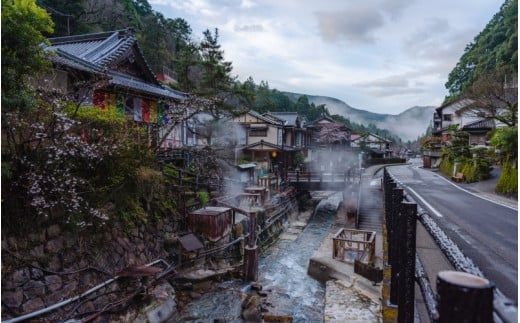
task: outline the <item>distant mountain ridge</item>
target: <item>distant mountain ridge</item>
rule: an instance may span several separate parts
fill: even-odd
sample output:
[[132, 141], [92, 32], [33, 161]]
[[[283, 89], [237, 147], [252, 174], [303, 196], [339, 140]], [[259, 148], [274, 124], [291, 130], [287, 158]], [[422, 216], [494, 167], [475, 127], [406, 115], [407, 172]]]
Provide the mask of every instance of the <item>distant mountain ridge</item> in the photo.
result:
[[403, 141], [414, 140], [419, 136], [425, 133], [427, 127], [431, 124], [434, 111], [436, 107], [432, 106], [414, 106], [404, 111], [397, 115], [383, 114], [375, 113], [355, 108], [338, 99], [330, 97], [284, 92], [290, 97], [296, 99], [302, 95], [306, 95], [311, 103], [318, 105], [324, 104], [330, 113], [340, 115], [348, 119], [353, 122], [367, 126], [371, 123], [379, 128], [388, 130], [400, 137]]

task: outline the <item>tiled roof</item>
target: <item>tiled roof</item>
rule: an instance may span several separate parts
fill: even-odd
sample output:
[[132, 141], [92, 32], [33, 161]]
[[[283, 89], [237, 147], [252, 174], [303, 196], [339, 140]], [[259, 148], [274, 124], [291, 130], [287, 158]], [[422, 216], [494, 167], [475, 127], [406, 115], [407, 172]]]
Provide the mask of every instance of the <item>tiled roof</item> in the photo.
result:
[[465, 125], [463, 126], [462, 130], [473, 129], [490, 129], [495, 127], [493, 120], [486, 119], [482, 119]]
[[57, 51], [57, 55], [51, 58], [52, 61], [59, 65], [63, 65], [85, 72], [97, 74], [103, 74], [103, 69], [98, 66], [77, 58], [69, 53], [61, 51], [59, 48]]
[[326, 115], [322, 115], [317, 119], [307, 123], [306, 126], [306, 127], [311, 128], [319, 128], [324, 124], [320, 121], [328, 121], [326, 122], [342, 125], [346, 128], [349, 129], [346, 125], [338, 121], [337, 121]]
[[241, 148], [245, 150], [250, 149], [257, 147], [264, 149], [264, 145], [267, 148], [282, 150], [287, 151], [297, 151], [298, 149], [291, 146], [288, 146], [284, 145], [284, 146], [271, 143], [271, 142], [261, 140], [260, 142], [256, 142], [243, 147]]
[[170, 88], [152, 84], [144, 81], [119, 74], [113, 73], [107, 73], [111, 77], [108, 83], [129, 89], [139, 89], [139, 91], [158, 96], [162, 96], [177, 99], [183, 99], [187, 97], [187, 94], [179, 91], [174, 90]]
[[[143, 56], [139, 47], [133, 29], [122, 30], [82, 35], [52, 38], [48, 39], [50, 44], [49, 46], [43, 45], [46, 51], [57, 53], [49, 58], [56, 64], [91, 73], [102, 74], [108, 77], [110, 84], [139, 92], [143, 92], [150, 95], [164, 97], [170, 99], [182, 99], [187, 97], [187, 94], [162, 85], [157, 79]], [[144, 63], [143, 70], [148, 79], [147, 80], [141, 79], [117, 72], [109, 69], [110, 65], [114, 62], [122, 58], [133, 46], [141, 62]]]
[[436, 110], [439, 115], [441, 114], [443, 109], [450, 107], [451, 107], [455, 110], [453, 111], [457, 111], [468, 106], [474, 102], [473, 100], [469, 99], [460, 99], [453, 102], [447, 103], [437, 108], [436, 109]]
[[262, 115], [257, 112], [253, 110], [250, 110], [248, 113], [255, 117], [260, 119], [268, 123], [280, 126], [284, 125], [283, 124], [283, 122], [275, 120], [274, 119], [264, 115]]
[[287, 121], [286, 126], [290, 126], [295, 127], [296, 125], [296, 121], [298, 117], [298, 113], [296, 112], [269, 112], [265, 114], [267, 114], [277, 118], [283, 121]]
[[119, 31], [107, 32], [85, 35], [50, 38], [48, 39], [51, 45], [46, 49], [50, 50], [59, 49], [83, 60], [102, 67], [105, 67], [117, 58], [136, 43], [136, 38], [131, 30], [123, 30]]

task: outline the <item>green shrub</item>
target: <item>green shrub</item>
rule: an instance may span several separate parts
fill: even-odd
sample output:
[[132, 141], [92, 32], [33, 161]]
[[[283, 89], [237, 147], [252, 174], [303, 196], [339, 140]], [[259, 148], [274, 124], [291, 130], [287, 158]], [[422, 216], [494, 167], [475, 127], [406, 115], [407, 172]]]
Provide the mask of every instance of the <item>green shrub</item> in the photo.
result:
[[518, 192], [518, 171], [516, 162], [511, 162], [507, 161], [503, 166], [501, 175], [495, 188], [495, 192], [507, 195], [516, 195]]
[[492, 169], [488, 160], [484, 158], [475, 157], [475, 158], [464, 161], [461, 165], [460, 170], [464, 175], [466, 181], [469, 183], [481, 181], [490, 178], [490, 173]]
[[454, 164], [448, 160], [449, 159], [443, 157], [439, 167], [440, 172], [447, 176], [450, 176], [450, 178], [453, 174], [453, 170]]
[[465, 181], [469, 183], [476, 182], [478, 181], [478, 177], [476, 173], [476, 168], [474, 167], [473, 166], [471, 162], [469, 163], [464, 163], [460, 169], [460, 173], [461, 171], [464, 175], [464, 177]]
[[208, 192], [204, 191], [198, 191], [196, 194], [199, 200], [203, 207], [205, 207], [208, 203], [210, 199]]

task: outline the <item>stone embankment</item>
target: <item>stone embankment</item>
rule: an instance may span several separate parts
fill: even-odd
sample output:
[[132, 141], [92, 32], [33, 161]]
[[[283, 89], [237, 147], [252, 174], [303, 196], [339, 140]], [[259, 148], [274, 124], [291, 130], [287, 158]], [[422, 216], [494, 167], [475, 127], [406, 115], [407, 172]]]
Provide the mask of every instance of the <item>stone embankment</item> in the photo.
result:
[[[173, 224], [164, 219], [125, 231], [115, 227], [103, 233], [89, 232], [72, 232], [57, 225], [52, 225], [36, 233], [21, 237], [2, 237], [2, 321], [50, 307], [77, 296], [95, 286], [114, 277], [118, 271], [132, 265], [144, 265], [158, 259], [167, 259], [172, 251], [168, 247], [177, 239]], [[99, 309], [118, 300], [125, 291], [121, 288], [132, 288], [128, 283], [117, 281], [102, 288], [96, 293], [82, 298], [80, 303], [76, 302], [41, 315], [41, 320], [56, 321], [82, 313], [95, 312]]]

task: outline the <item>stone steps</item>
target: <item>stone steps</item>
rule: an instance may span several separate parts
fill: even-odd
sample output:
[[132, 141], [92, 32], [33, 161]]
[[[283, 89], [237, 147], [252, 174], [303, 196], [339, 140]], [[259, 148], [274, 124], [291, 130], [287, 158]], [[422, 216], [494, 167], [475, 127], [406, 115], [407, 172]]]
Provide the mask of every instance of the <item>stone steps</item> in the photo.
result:
[[383, 211], [382, 206], [382, 193], [378, 187], [370, 186], [368, 181], [363, 181], [360, 187], [361, 193], [361, 199], [359, 207], [359, 229], [363, 230], [374, 231], [380, 234], [382, 231], [383, 218], [382, 215]]

